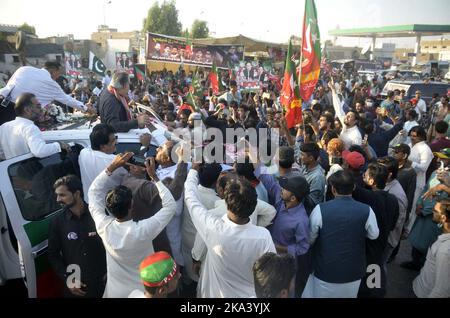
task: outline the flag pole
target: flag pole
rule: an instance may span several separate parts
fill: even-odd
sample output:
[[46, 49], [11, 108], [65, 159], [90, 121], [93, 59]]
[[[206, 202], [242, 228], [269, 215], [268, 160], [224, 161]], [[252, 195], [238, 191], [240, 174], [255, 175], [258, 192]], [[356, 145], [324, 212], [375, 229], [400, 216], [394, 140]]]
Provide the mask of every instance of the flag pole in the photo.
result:
[[[302, 34], [302, 40], [300, 46], [300, 51], [299, 70], [299, 75], [298, 80], [299, 88], [299, 92], [300, 94], [301, 86], [302, 66], [303, 54], [303, 44], [304, 40], [305, 30], [303, 30], [305, 28], [307, 3], [308, 0], [305, 0], [304, 12], [304, 16]], [[305, 136], [305, 124], [303, 118], [302, 120], [303, 129], [303, 133]], [[301, 99], [301, 93], [299, 98], [300, 100], [300, 107], [302, 108], [303, 101]], [[294, 92], [295, 94], [295, 89]]]

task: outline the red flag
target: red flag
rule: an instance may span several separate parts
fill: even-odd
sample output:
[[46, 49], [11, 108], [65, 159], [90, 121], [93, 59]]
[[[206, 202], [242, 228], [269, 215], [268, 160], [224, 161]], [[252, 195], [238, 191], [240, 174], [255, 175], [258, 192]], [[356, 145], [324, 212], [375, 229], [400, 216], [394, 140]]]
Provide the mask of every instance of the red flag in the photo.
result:
[[314, 91], [320, 75], [321, 56], [320, 35], [317, 18], [317, 14], [314, 0], [306, 0], [305, 5], [305, 12], [303, 28], [302, 45], [301, 77], [300, 80], [300, 95], [303, 100], [309, 100]]
[[286, 111], [286, 116], [287, 126], [289, 129], [302, 122], [302, 113], [298, 82], [298, 77], [294, 73], [296, 68], [295, 65], [295, 56], [293, 55], [292, 44], [290, 40], [287, 54], [286, 59], [284, 78], [282, 89], [280, 95], [280, 103], [285, 107]]
[[186, 30], [186, 45], [185, 49], [187, 53], [188, 56], [192, 56], [193, 54], [193, 47], [192, 42], [189, 38], [189, 34]]
[[211, 87], [213, 91], [213, 94], [218, 94], [219, 92], [219, 82], [217, 70], [216, 66], [213, 62], [213, 65], [211, 71], [209, 75], [209, 79], [211, 84]]

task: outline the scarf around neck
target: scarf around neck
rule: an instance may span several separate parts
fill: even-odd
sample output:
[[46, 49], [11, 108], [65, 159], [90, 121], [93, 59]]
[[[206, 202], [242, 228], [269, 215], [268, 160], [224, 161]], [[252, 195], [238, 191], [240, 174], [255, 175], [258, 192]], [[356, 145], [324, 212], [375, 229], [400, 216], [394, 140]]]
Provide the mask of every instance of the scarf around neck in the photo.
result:
[[122, 104], [125, 110], [127, 115], [127, 119], [130, 120], [132, 119], [132, 115], [131, 111], [128, 106], [128, 102], [127, 98], [120, 95], [114, 87], [110, 86], [108, 86], [108, 92], [109, 92], [115, 96]]

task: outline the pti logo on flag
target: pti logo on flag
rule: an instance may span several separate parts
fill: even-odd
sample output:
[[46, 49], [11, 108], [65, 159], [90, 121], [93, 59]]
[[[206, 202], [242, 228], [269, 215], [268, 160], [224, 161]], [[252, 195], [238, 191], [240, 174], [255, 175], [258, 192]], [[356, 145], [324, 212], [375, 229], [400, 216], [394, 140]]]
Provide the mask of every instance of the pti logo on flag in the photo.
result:
[[92, 52], [90, 52], [89, 57], [89, 69], [97, 74], [101, 76], [105, 76], [106, 68], [106, 67], [102, 61]]

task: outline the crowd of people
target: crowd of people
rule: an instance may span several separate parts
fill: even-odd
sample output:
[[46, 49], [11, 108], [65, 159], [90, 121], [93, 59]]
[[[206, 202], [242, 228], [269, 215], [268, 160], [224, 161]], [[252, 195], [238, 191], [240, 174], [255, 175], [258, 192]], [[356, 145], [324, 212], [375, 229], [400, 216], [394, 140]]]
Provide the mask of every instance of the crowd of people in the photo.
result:
[[[449, 96], [436, 96], [427, 104], [418, 90], [412, 100], [406, 100], [404, 91], [390, 91], [384, 99], [380, 94], [387, 79], [375, 77], [371, 82], [355, 74], [323, 72], [312, 99], [303, 104], [303, 122], [294, 127], [287, 127], [284, 108], [279, 101], [280, 87], [273, 81], [259, 91], [242, 92], [228, 71], [220, 72], [219, 80], [227, 90], [213, 94], [208, 70], [187, 73], [183, 70], [152, 72], [145, 82], [131, 81], [127, 73], [116, 71], [99, 81], [93, 76], [87, 83], [64, 94], [68, 83], [46, 89], [38, 80], [26, 86], [29, 78], [20, 74], [33, 71], [48, 82], [58, 79], [60, 65], [48, 64], [45, 70], [20, 68], [0, 93], [4, 99], [11, 94], [16, 118], [11, 113], [0, 129], [0, 141], [5, 160], [30, 151], [39, 158], [70, 148], [63, 143], [45, 144], [35, 122], [44, 106], [53, 100], [100, 117], [90, 135], [91, 147], [83, 149], [78, 158], [81, 174], [65, 176], [54, 184], [54, 191], [64, 211], [52, 220], [49, 235], [49, 262], [64, 283], [67, 265], [77, 264], [82, 268], [79, 284], [65, 286], [65, 297], [163, 297], [236, 298], [265, 297], [341, 298], [383, 298], [387, 291], [387, 264], [394, 260], [403, 241], [408, 239], [412, 247], [411, 260], [400, 266], [418, 272], [411, 288], [417, 297], [450, 297], [450, 128]], [[149, 131], [139, 136], [142, 147], [139, 153], [116, 153], [117, 134], [145, 128]], [[219, 160], [211, 160], [195, 151], [205, 149], [218, 139], [223, 147]], [[258, 139], [228, 137], [237, 130], [258, 132]], [[188, 95], [194, 81], [199, 83], [194, 101]], [[273, 157], [268, 163], [261, 154], [263, 146]], [[209, 129], [222, 132], [222, 136], [210, 137]], [[137, 111], [139, 103], [149, 108], [149, 112]], [[240, 153], [235, 146], [242, 141], [245, 147]]]

